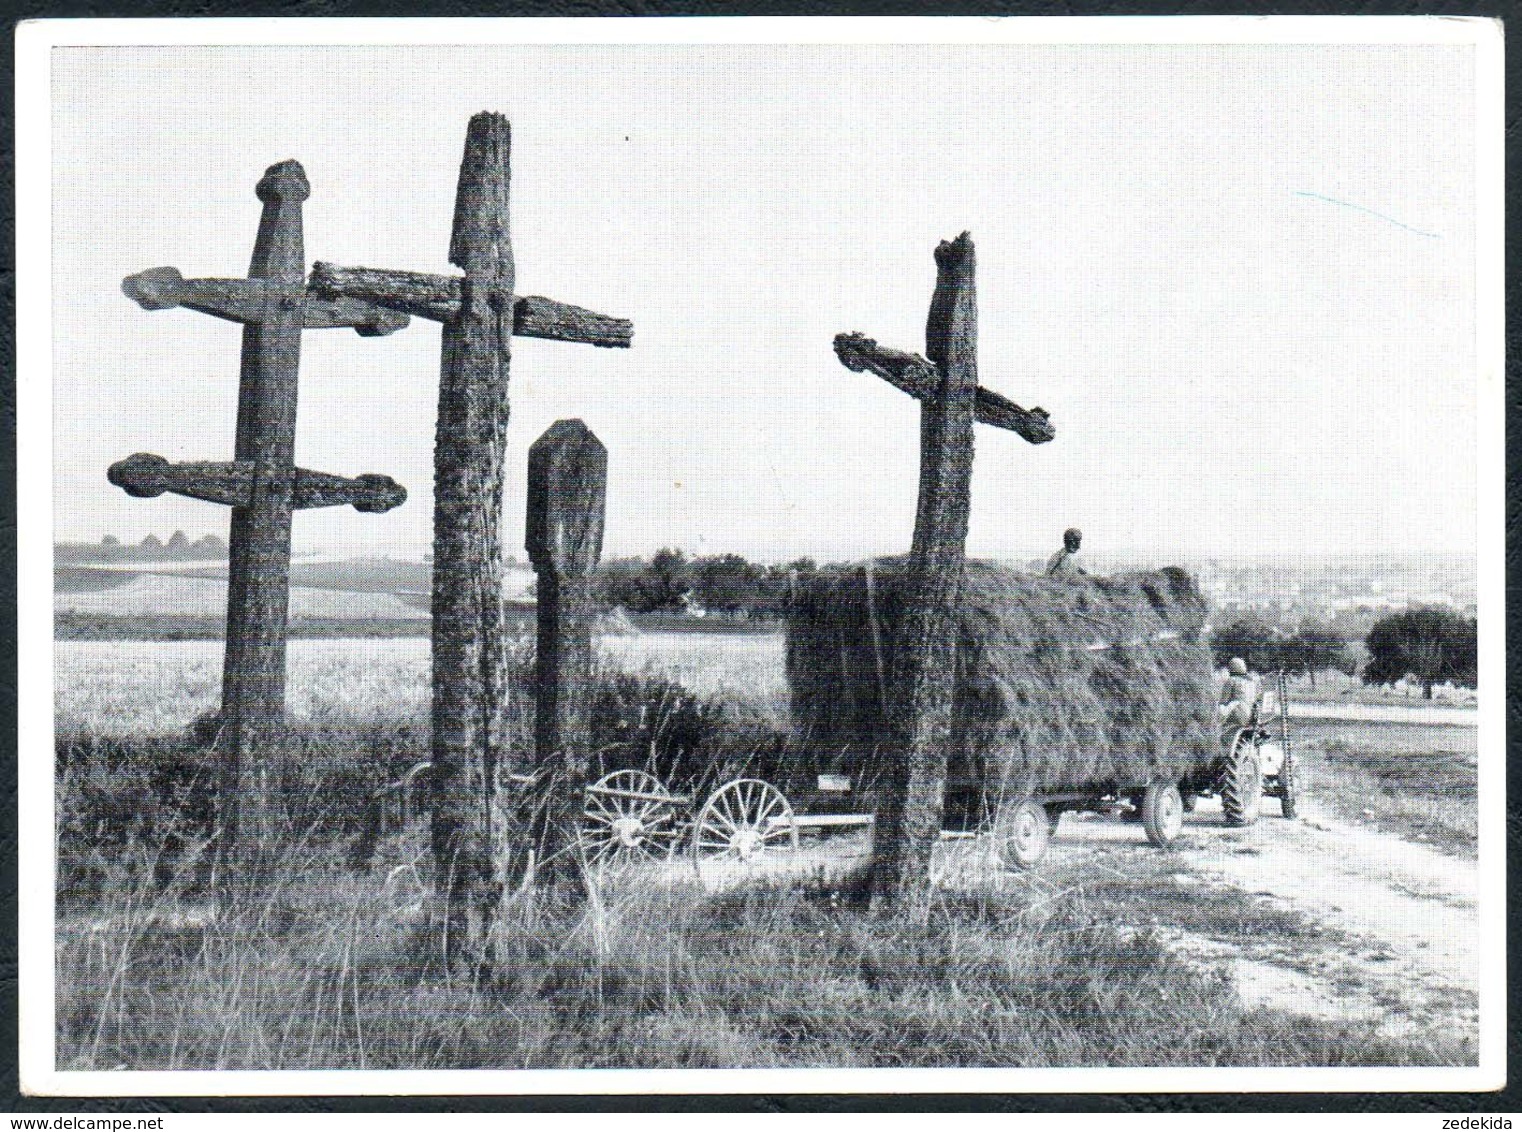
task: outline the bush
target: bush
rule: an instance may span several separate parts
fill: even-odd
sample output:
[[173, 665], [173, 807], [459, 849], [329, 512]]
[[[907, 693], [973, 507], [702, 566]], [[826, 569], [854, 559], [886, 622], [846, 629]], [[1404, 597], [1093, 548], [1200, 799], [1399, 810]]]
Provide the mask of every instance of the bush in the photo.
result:
[[702, 793], [720, 782], [746, 774], [785, 781], [788, 767], [786, 736], [766, 722], [759, 712], [742, 706], [696, 696], [681, 685], [656, 673], [615, 673], [602, 675], [592, 711], [592, 746], [599, 775], [616, 769], [634, 768], [647, 770], [676, 792]]
[[[183, 736], [102, 740], [69, 736], [58, 742], [55, 824], [60, 902], [91, 900], [106, 892], [145, 886], [161, 889], [175, 880], [198, 891], [209, 879], [211, 839], [215, 829], [219, 761], [212, 745], [218, 730], [215, 715], [196, 720]], [[426, 731], [417, 727], [376, 725], [365, 727], [293, 727], [280, 792], [280, 821], [290, 839], [314, 847], [337, 847], [367, 833], [374, 816], [369, 801], [376, 790], [429, 756]]]
[[[57, 837], [60, 898], [93, 900], [106, 890], [149, 884], [162, 888], [189, 867], [188, 884], [197, 889], [207, 882], [211, 856], [203, 851], [215, 831], [220, 719], [215, 712], [201, 716], [179, 736], [107, 740], [76, 736], [61, 738], [57, 746]], [[694, 695], [682, 685], [654, 673], [601, 673], [592, 705], [592, 776], [623, 768], [647, 769], [675, 792], [703, 795], [723, 780], [746, 775], [770, 778], [787, 791], [801, 785], [785, 736], [754, 709]], [[292, 728], [281, 787], [280, 818], [289, 838], [317, 849], [343, 846], [356, 864], [368, 861], [378, 841], [400, 818], [400, 806], [388, 806], [376, 793], [432, 757], [426, 723], [352, 725], [337, 722]], [[521, 648], [514, 655], [517, 693], [509, 719], [510, 741], [521, 750], [533, 749], [532, 652]], [[419, 781], [414, 810], [428, 807], [426, 783]]]

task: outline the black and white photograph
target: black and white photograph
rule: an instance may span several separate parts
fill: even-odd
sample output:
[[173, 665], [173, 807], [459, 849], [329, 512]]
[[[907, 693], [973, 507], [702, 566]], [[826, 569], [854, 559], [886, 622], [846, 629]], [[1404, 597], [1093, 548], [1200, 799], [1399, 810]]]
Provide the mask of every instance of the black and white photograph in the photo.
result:
[[40, 20], [18, 29], [18, 386], [22, 1088], [37, 1095], [1481, 1091], [1506, 1081], [1501, 28], [1496, 20], [1404, 18]]

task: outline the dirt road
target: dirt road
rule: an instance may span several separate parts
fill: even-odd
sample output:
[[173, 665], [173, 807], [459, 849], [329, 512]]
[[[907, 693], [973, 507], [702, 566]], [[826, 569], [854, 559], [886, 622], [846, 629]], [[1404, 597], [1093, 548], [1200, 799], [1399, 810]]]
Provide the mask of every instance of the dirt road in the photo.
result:
[[1454, 707], [1439, 705], [1412, 706], [1306, 701], [1294, 701], [1290, 707], [1290, 718], [1297, 720], [1334, 720], [1338, 721], [1473, 728], [1478, 727], [1478, 711], [1471, 707]]
[[[1373, 1033], [1403, 1036], [1476, 1033], [1479, 961], [1477, 863], [1334, 818], [1309, 799], [1303, 801], [1299, 820], [1283, 820], [1274, 799], [1265, 799], [1263, 817], [1251, 828], [1228, 827], [1215, 800], [1202, 799], [1173, 850], [1151, 848], [1139, 824], [1100, 814], [1065, 814], [1041, 866], [1030, 874], [991, 869], [984, 842], [945, 842], [937, 856], [948, 884], [1028, 886], [1089, 901], [1127, 929], [1151, 931], [1199, 966], [1226, 971], [1246, 1005], [1355, 1023]], [[794, 867], [810, 873], [836, 873], [861, 864], [870, 850], [867, 834], [807, 841]]]
[[[1226, 968], [1245, 1003], [1318, 1017], [1348, 1019], [1389, 1034], [1474, 1032], [1479, 987], [1477, 863], [1329, 816], [1310, 798], [1302, 803], [1300, 820], [1281, 819], [1276, 801], [1265, 798], [1263, 818], [1251, 828], [1228, 828], [1215, 801], [1203, 799], [1171, 853], [1149, 847], [1140, 826], [1099, 815], [1066, 815], [1042, 868], [1052, 883], [1080, 884], [1109, 870], [1150, 884], [1153, 926], [1174, 948], [1207, 965]], [[1235, 892], [1241, 918], [1200, 916], [1190, 901]]]

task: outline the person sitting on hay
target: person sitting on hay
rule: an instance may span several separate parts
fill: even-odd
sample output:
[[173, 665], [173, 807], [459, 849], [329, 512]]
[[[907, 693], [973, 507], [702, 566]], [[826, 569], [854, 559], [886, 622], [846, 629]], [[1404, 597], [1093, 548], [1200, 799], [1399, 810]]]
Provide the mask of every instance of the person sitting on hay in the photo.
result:
[[1071, 578], [1085, 575], [1086, 571], [1075, 559], [1080, 548], [1082, 535], [1078, 528], [1069, 528], [1063, 533], [1064, 547], [1054, 553], [1048, 561], [1045, 572], [1047, 577], [1058, 577]]
[[1223, 742], [1229, 742], [1238, 729], [1254, 725], [1263, 694], [1262, 684], [1258, 677], [1250, 672], [1244, 659], [1235, 656], [1229, 662], [1227, 680], [1221, 691], [1218, 710], [1220, 717]]

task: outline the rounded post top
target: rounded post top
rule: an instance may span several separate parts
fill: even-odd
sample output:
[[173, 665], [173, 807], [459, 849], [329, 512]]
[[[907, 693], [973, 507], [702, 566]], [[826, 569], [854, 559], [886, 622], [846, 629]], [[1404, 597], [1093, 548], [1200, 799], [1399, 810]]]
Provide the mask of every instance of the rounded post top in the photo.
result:
[[310, 186], [302, 166], [297, 160], [286, 160], [270, 166], [256, 186], [256, 194], [261, 201], [268, 203], [304, 202], [310, 195]]
[[954, 241], [942, 241], [935, 250], [934, 256], [936, 264], [940, 267], [950, 267], [971, 257], [975, 249], [969, 232], [964, 230]]
[[583, 421], [578, 418], [556, 420], [532, 445], [533, 449], [555, 449], [559, 450], [582, 449], [593, 451], [603, 449], [602, 443]]
[[459, 176], [448, 260], [470, 276], [500, 280], [510, 292], [514, 284], [509, 215], [511, 129], [508, 119], [498, 112], [479, 112], [469, 120]]
[[528, 498], [525, 546], [536, 571], [576, 577], [587, 576], [596, 566], [600, 557], [603, 532], [608, 451], [582, 420], [564, 419], [556, 422], [530, 447], [528, 465]]

